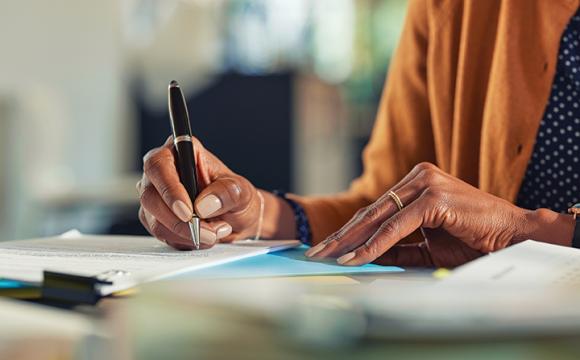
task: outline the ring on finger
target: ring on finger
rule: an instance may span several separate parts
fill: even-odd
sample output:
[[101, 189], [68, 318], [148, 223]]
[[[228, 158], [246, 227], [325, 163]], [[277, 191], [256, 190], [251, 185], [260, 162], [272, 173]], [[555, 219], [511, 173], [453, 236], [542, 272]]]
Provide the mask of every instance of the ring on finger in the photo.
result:
[[400, 198], [395, 192], [391, 191], [389, 191], [387, 195], [395, 202], [399, 211], [401, 211], [404, 207], [404, 206]]

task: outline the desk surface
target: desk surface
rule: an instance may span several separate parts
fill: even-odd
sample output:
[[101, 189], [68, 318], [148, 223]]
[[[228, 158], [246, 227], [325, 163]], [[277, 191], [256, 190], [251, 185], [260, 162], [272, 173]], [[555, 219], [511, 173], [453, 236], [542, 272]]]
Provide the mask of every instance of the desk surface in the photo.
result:
[[[241, 314], [233, 309], [188, 303], [176, 303], [170, 298], [151, 297], [145, 292], [133, 297], [104, 298], [96, 307], [77, 306], [74, 311], [96, 321], [106, 320], [107, 332], [123, 329], [120, 333], [114, 335], [116, 343], [111, 348], [132, 346], [131, 352], [140, 359], [181, 358], [197, 355], [201, 358], [231, 358], [266, 359], [274, 358], [287, 359], [349, 359], [410, 358], [453, 359], [478, 358], [511, 359], [580, 359], [580, 336], [536, 338], [487, 339], [462, 341], [417, 339], [404, 341], [367, 340], [363, 343], [319, 343], [304, 339], [302, 343], [288, 342], [289, 328], [282, 331], [258, 314]], [[275, 281], [316, 281], [356, 287], [380, 279], [414, 282], [434, 282], [433, 269], [407, 269], [403, 272], [371, 272], [352, 274], [283, 277], [277, 275]]]
[[[416, 359], [530, 359], [580, 359], [580, 336], [512, 337], [501, 336], [496, 339], [415, 339], [399, 340], [367, 339], [363, 341], [329, 341], [323, 338], [317, 338], [317, 334], [330, 332], [328, 328], [317, 329], [317, 321], [325, 316], [311, 314], [308, 309], [297, 309], [294, 315], [288, 315], [296, 321], [286, 322], [289, 317], [283, 316], [283, 323], [278, 319], [250, 312], [241, 312], [233, 306], [229, 307], [195, 301], [180, 301], [170, 300], [166, 303], [162, 298], [154, 296], [133, 302], [125, 315], [133, 331], [132, 336], [140, 340], [136, 342], [134, 350], [138, 357], [146, 359], [199, 357], [204, 358], [293, 359]], [[329, 284], [322, 279], [331, 279], [339, 286], [357, 287], [378, 279], [417, 282], [434, 282], [430, 269], [411, 269], [401, 273], [363, 274], [344, 276], [318, 276], [316, 280]], [[100, 307], [108, 312], [117, 312], [123, 300], [109, 299], [101, 302]], [[299, 281], [310, 282], [312, 277], [275, 278], [275, 281]], [[341, 326], [357, 326], [357, 320], [353, 320], [336, 327], [339, 335]], [[329, 312], [329, 324], [336, 325], [336, 321]], [[305, 326], [295, 327], [297, 322], [305, 321]], [[171, 350], [163, 347], [168, 343], [172, 344]], [[346, 278], [353, 282], [344, 282]]]

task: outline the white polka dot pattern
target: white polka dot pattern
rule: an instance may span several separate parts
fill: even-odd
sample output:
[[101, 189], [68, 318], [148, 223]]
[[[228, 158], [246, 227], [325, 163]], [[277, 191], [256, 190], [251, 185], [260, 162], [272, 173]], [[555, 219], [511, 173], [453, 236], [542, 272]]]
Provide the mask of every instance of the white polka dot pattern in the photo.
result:
[[580, 11], [578, 11], [567, 26], [561, 40], [556, 73], [552, 87], [551, 95], [547, 105], [544, 117], [541, 123], [533, 152], [517, 201], [518, 206], [530, 209], [548, 208], [561, 213], [576, 203], [580, 203], [580, 51]]

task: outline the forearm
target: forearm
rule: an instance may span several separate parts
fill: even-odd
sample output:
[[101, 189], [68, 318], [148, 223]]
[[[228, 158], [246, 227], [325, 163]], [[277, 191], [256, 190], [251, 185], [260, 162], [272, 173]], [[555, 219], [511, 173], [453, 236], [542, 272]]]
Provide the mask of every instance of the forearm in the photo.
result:
[[575, 225], [575, 221], [572, 216], [555, 212], [547, 209], [539, 209], [532, 211], [525, 212], [526, 224], [521, 235], [514, 239], [515, 243], [530, 239], [565, 246], [571, 246]]

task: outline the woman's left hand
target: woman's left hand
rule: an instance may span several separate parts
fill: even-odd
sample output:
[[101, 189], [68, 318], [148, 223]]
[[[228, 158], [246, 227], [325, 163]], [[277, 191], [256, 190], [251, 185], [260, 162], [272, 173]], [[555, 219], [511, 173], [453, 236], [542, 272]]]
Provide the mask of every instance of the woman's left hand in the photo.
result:
[[[431, 163], [420, 163], [391, 190], [400, 198], [405, 207], [400, 212], [394, 199], [387, 193], [372, 204], [359, 210], [349, 222], [338, 231], [316, 246], [310, 249], [306, 255], [315, 258], [339, 257], [337, 261], [344, 265], [359, 265], [378, 260], [379, 263], [406, 266], [457, 266], [484, 254], [504, 248], [515, 242], [526, 240], [535, 226], [529, 217], [532, 212], [518, 207], [507, 201], [480, 190], [444, 172]], [[418, 244], [397, 244], [420, 227], [424, 229], [425, 241]]]

